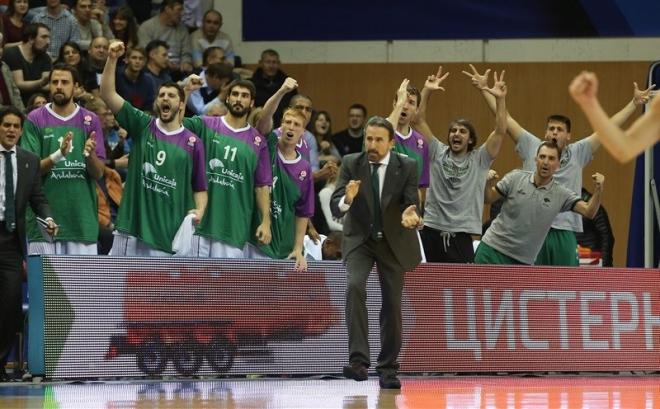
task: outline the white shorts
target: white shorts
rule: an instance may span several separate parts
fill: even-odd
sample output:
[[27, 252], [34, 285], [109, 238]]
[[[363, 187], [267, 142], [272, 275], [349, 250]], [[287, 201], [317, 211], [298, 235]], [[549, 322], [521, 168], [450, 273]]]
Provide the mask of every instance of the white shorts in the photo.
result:
[[244, 258], [244, 250], [221, 241], [211, 239], [207, 237], [196, 235], [192, 235], [192, 249], [191, 254], [193, 257], [212, 258]]
[[28, 254], [33, 255], [39, 254], [46, 255], [98, 255], [97, 243], [82, 242], [76, 241], [56, 241], [54, 242], [30, 242], [28, 245]]
[[136, 237], [115, 231], [114, 233], [114, 239], [112, 248], [109, 254], [111, 256], [127, 256], [150, 257], [172, 257], [170, 253], [155, 249], [149, 245], [140, 240]]

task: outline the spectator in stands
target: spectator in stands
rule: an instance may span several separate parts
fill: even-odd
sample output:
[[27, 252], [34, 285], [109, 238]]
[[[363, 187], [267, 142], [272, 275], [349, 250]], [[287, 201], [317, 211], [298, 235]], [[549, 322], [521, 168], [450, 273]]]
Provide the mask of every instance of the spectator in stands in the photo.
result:
[[332, 140], [331, 119], [329, 113], [326, 111], [322, 110], [316, 112], [312, 117], [308, 127], [314, 136], [317, 144], [319, 157], [319, 165], [329, 160], [340, 161], [341, 157]]
[[103, 36], [109, 39], [114, 39], [114, 36], [110, 27], [109, 9], [105, 6], [104, 1], [99, 0], [95, 0], [91, 12], [91, 18], [97, 22], [101, 25], [102, 35]]
[[[579, 245], [601, 253], [602, 266], [607, 267], [613, 267], [613, 248], [615, 240], [612, 229], [606, 209], [601, 205], [593, 219], [583, 217], [583, 233], [576, 233], [576, 237]], [[582, 200], [587, 201], [592, 197], [592, 193], [583, 187], [581, 193]]]
[[[116, 137], [116, 122], [114, 116], [105, 103], [100, 98], [96, 98], [85, 105], [85, 108], [97, 114], [102, 124], [107, 155], [103, 176], [96, 181], [96, 188], [98, 211], [99, 232], [97, 249], [99, 254], [107, 255], [112, 247], [114, 225], [123, 193], [122, 178], [115, 168], [115, 160], [123, 156], [124, 152], [123, 138]], [[115, 137], [121, 141], [117, 143], [111, 142]]]
[[138, 109], [149, 112], [153, 110], [153, 103], [155, 99], [155, 91], [156, 87], [151, 76], [146, 73], [144, 69], [146, 61], [146, 54], [144, 49], [139, 47], [135, 47], [128, 50], [125, 65], [117, 71], [116, 84], [118, 94], [132, 105]]
[[[335, 231], [340, 233], [343, 229], [343, 218], [335, 218], [331, 212], [330, 201], [332, 194], [335, 191], [338, 174], [328, 178], [325, 185], [318, 194], [319, 203], [321, 211], [330, 232]], [[319, 222], [314, 224], [318, 226]], [[338, 172], [340, 172], [340, 168], [338, 168]]]
[[86, 58], [83, 57], [81, 47], [76, 43], [70, 42], [66, 42], [60, 49], [59, 55], [55, 63], [65, 63], [74, 67], [75, 67], [79, 74], [81, 83], [85, 90], [89, 92], [97, 92], [99, 88], [96, 73], [90, 68]]
[[29, 9], [28, 0], [10, 0], [6, 13], [2, 15], [2, 20], [3, 32], [5, 36], [5, 42], [4, 47], [7, 48], [21, 44], [23, 31], [26, 26], [25, 18]]
[[[581, 200], [580, 196], [557, 181], [553, 176], [560, 166], [560, 150], [557, 144], [552, 141], [543, 141], [537, 150], [535, 171], [515, 170], [506, 175], [496, 185], [492, 179], [487, 185], [485, 199], [488, 204], [500, 199], [505, 198], [500, 213], [483, 236], [474, 258], [476, 264], [534, 264], [538, 254], [542, 247], [555, 216], [561, 212], [572, 211], [592, 219], [600, 206], [604, 176], [598, 173], [591, 175], [594, 181], [595, 193], [588, 202]], [[577, 245], [571, 251], [577, 253]]]
[[204, 15], [202, 27], [191, 34], [193, 65], [197, 68], [201, 66], [203, 62], [203, 54], [206, 49], [213, 46], [224, 49], [226, 61], [234, 66], [234, 52], [232, 39], [228, 34], [220, 30], [222, 26], [223, 20], [222, 14], [216, 10], [208, 10]]
[[104, 136], [104, 141], [106, 152], [105, 166], [114, 169], [116, 168], [125, 169], [127, 164], [127, 160], [120, 160], [130, 153], [131, 144], [131, 140], [127, 139], [128, 135], [126, 130], [118, 126], [115, 116], [109, 108], [101, 98], [96, 98], [86, 103], [85, 108], [95, 113], [100, 119]]
[[182, 17], [182, 22], [191, 32], [196, 29], [202, 26], [203, 22], [203, 14], [207, 11], [213, 8], [213, 0], [183, 0], [184, 7]]
[[51, 39], [48, 50], [50, 57], [54, 60], [59, 53], [60, 48], [64, 43], [69, 41], [76, 42], [80, 42], [80, 33], [77, 20], [61, 2], [60, 0], [47, 0], [45, 7], [37, 11], [32, 21], [34, 23], [41, 23], [47, 26], [51, 34]]
[[138, 30], [138, 26], [132, 11], [130, 7], [124, 6], [119, 8], [111, 15], [110, 28], [115, 38], [123, 42], [126, 46], [128, 50], [138, 46], [139, 43], [137, 34]]
[[182, 78], [182, 74], [189, 73], [193, 71], [190, 37], [187, 29], [181, 22], [181, 16], [183, 9], [183, 0], [163, 0], [161, 4], [159, 14], [141, 24], [138, 30], [138, 37], [140, 45], [148, 48], [148, 44], [154, 40], [161, 40], [166, 42], [169, 46], [169, 67], [175, 77]]
[[[637, 119], [628, 130], [624, 131], [620, 129], [622, 122], [618, 121], [616, 115], [609, 119], [597, 98], [598, 80], [595, 74], [591, 72], [581, 72], [571, 83], [569, 89], [571, 96], [583, 111], [596, 132], [595, 136], [618, 161], [624, 163], [634, 158], [645, 150], [655, 145], [660, 139], [660, 98], [655, 97], [646, 114]], [[648, 102], [650, 95], [647, 93], [642, 101], [644, 103]], [[637, 92], [637, 84], [633, 83]], [[644, 92], [649, 92], [652, 87]]]
[[[22, 100], [20, 91], [14, 80], [11, 70], [7, 64], [2, 60], [4, 48], [0, 47], [0, 109], [4, 109], [8, 106], [13, 106], [22, 112], [25, 112], [25, 107]], [[0, 33], [0, 44], [2, 44], [4, 34]]]
[[23, 38], [20, 45], [6, 49], [4, 55], [4, 60], [10, 68], [13, 78], [21, 93], [24, 103], [36, 92], [48, 90], [49, 76], [52, 64], [47, 52], [50, 41], [50, 30], [44, 24], [39, 23], [27, 25], [23, 33]]
[[161, 40], [152, 40], [147, 46], [145, 50], [147, 55], [146, 74], [152, 81], [154, 88], [154, 95], [160, 87], [160, 85], [173, 80], [169, 73], [169, 60], [168, 51], [169, 47], [167, 43]]
[[49, 102], [48, 97], [44, 94], [40, 92], [36, 92], [38, 93], [33, 94], [28, 101], [26, 111], [28, 113], [35, 109], [43, 106]]
[[98, 255], [108, 255], [112, 247], [114, 236], [113, 234], [114, 226], [123, 193], [123, 186], [121, 176], [116, 170], [106, 166], [102, 177], [97, 182], [96, 188], [98, 208], [99, 234], [97, 246]]
[[221, 104], [225, 96], [220, 95], [223, 88], [232, 81], [233, 77], [232, 69], [230, 65], [223, 63], [215, 63], [209, 65], [201, 74], [200, 78], [205, 85], [191, 94], [187, 103], [189, 109], [196, 115], [205, 115], [212, 104]]
[[[258, 67], [251, 78], [257, 90], [257, 94], [255, 102], [255, 106], [264, 106], [267, 100], [279, 90], [287, 77], [287, 74], [280, 69], [280, 61], [279, 54], [274, 49], [267, 49], [262, 52]], [[295, 89], [292, 92], [283, 96], [277, 107], [273, 115], [274, 125], [278, 126], [282, 111], [285, 107], [290, 106], [290, 99], [298, 93]]]
[[107, 59], [109, 42], [107, 38], [101, 36], [93, 39], [90, 45], [90, 48], [88, 54], [88, 59], [90, 68], [98, 75], [97, 82], [100, 83], [100, 75], [103, 71], [103, 68]]
[[347, 154], [361, 152], [363, 147], [364, 139], [364, 132], [363, 128], [367, 115], [367, 110], [365, 106], [358, 103], [350, 105], [348, 112], [348, 128], [341, 131], [333, 135], [332, 139], [339, 153], [343, 156]]
[[88, 50], [92, 41], [94, 38], [103, 36], [103, 32], [101, 24], [99, 22], [92, 18], [92, 0], [75, 0], [74, 15], [78, 23], [78, 27], [80, 31], [80, 39], [78, 43], [82, 50]]
[[78, 75], [74, 68], [65, 64], [59, 64], [54, 66], [50, 75], [49, 88], [52, 102], [31, 112], [28, 116], [20, 143], [22, 147], [38, 155], [41, 159], [41, 170], [44, 177], [44, 192], [50, 203], [54, 215], [60, 223], [60, 239], [52, 243], [45, 242], [35, 229], [28, 230], [30, 254], [60, 254], [97, 255], [98, 222], [95, 187], [95, 181], [103, 175], [105, 152], [102, 129], [99, 119], [94, 113], [83, 108], [74, 102], [74, 89], [79, 83]]
[[220, 47], [212, 46], [205, 49], [202, 55], [202, 69], [204, 69], [209, 65], [215, 63], [226, 63], [225, 50]]
[[[547, 118], [544, 139], [535, 136], [521, 126], [512, 116], [509, 111], [507, 131], [515, 145], [518, 154], [523, 160], [523, 169], [534, 170], [537, 150], [543, 139], [556, 141], [563, 155], [560, 159], [561, 165], [556, 175], [558, 182], [569, 188], [578, 196], [583, 184], [582, 179], [583, 170], [593, 158], [594, 153], [598, 150], [601, 144], [598, 134], [594, 133], [571, 144], [571, 119], [563, 115], [552, 115]], [[558, 214], [544, 242], [535, 264], [540, 265], [556, 265], [579, 266], [577, 252], [572, 251], [578, 247], [575, 232], [582, 231], [582, 220], [578, 215], [571, 212], [563, 212]], [[648, 100], [651, 88], [640, 91], [634, 83], [632, 99], [618, 112], [612, 116], [612, 122], [621, 125], [636, 111], [638, 107]], [[474, 86], [478, 89], [490, 108], [491, 112], [495, 112], [495, 103], [493, 95], [484, 90], [484, 80], [488, 75], [478, 73], [474, 66], [470, 65], [472, 72], [462, 71], [471, 78]]]

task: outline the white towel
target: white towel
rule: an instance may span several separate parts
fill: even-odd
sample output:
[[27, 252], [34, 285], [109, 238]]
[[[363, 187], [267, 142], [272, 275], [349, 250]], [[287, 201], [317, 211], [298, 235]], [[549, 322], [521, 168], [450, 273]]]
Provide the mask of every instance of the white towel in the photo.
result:
[[188, 257], [192, 256], [192, 240], [195, 229], [193, 224], [194, 214], [188, 214], [184, 219], [179, 228], [172, 242], [172, 251], [174, 252], [174, 256], [181, 257]]

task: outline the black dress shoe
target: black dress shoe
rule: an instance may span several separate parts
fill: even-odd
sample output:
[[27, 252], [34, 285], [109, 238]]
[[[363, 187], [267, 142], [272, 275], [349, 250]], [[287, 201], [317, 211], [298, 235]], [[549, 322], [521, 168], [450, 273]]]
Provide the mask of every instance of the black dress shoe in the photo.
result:
[[401, 383], [396, 374], [397, 373], [381, 373], [379, 376], [379, 384], [381, 388], [386, 389], [401, 389]]
[[352, 363], [349, 365], [343, 367], [343, 374], [346, 378], [355, 380], [356, 381], [364, 381], [368, 379], [368, 373], [367, 368], [364, 364], [358, 363]]

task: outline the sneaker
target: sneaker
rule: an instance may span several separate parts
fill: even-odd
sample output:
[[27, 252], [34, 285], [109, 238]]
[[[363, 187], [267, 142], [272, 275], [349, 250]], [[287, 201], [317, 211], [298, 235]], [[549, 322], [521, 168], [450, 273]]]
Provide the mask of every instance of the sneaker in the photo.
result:
[[343, 367], [343, 376], [349, 379], [352, 379], [356, 381], [364, 381], [368, 379], [368, 373], [367, 368], [364, 364], [360, 363], [352, 363], [349, 365]]

